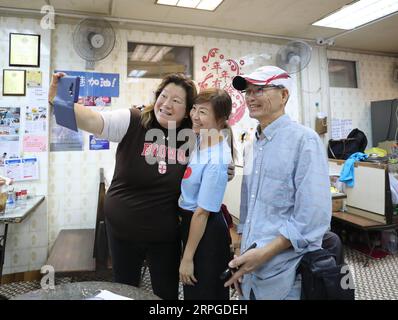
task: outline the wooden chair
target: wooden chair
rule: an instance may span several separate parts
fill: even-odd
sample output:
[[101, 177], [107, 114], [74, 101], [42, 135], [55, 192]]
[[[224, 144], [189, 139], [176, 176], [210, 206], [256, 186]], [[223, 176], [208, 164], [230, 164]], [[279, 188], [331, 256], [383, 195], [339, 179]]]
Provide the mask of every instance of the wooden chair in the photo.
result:
[[100, 271], [108, 270], [109, 254], [105, 225], [103, 208], [105, 193], [105, 186], [103, 168], [100, 168], [100, 178], [98, 198], [97, 216], [95, 229], [67, 229], [61, 230], [54, 244], [46, 264], [53, 266], [56, 274], [63, 273], [61, 274], [76, 275], [87, 273], [96, 273]]
[[97, 212], [95, 232], [94, 247], [93, 256], [96, 260], [96, 270], [107, 270], [109, 267], [109, 263], [110, 259], [109, 252], [107, 236], [106, 231], [104, 209], [105, 187], [104, 169], [100, 167], [100, 179], [98, 195], [98, 199]]

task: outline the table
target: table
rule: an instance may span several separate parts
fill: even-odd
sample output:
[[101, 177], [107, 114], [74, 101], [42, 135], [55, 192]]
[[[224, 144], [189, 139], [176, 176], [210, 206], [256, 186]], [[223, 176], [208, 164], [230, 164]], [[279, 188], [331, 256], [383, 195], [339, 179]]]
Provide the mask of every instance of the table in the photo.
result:
[[91, 281], [85, 282], [77, 282], [59, 285], [56, 285], [54, 289], [41, 289], [15, 296], [9, 300], [84, 300], [94, 296], [101, 290], [107, 290], [113, 293], [136, 300], [161, 300], [159, 297], [140, 288], [123, 284], [109, 282]]
[[1, 282], [4, 260], [6, 243], [9, 223], [20, 223], [30, 215], [44, 200], [45, 196], [34, 196], [29, 198], [25, 201], [17, 201], [15, 207], [11, 208], [7, 208], [4, 214], [0, 215], [0, 224], [5, 224], [4, 230], [3, 234], [0, 234], [0, 285]]
[[370, 239], [369, 232], [374, 231], [379, 231], [396, 229], [398, 228], [398, 224], [381, 224], [380, 222], [372, 220], [349, 213], [343, 212], [332, 212], [332, 220], [336, 222], [336, 221], [343, 224], [349, 225], [365, 233], [367, 244], [370, 250], [369, 254], [364, 254], [369, 258], [364, 262], [364, 267], [366, 267], [376, 245], [371, 243]]

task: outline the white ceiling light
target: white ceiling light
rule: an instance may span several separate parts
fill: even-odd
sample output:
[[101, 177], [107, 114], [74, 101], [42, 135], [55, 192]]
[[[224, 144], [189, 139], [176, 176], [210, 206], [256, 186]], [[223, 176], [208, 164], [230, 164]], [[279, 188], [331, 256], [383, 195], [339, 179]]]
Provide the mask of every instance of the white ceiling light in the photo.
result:
[[196, 8], [199, 3], [202, 0], [179, 0], [177, 6], [178, 6], [190, 8]]
[[177, 4], [178, 0], [158, 0], [157, 3], [158, 4], [168, 5], [172, 5], [173, 6]]
[[141, 61], [151, 61], [152, 58], [160, 51], [161, 47], [155, 46], [150, 46], [143, 55]]
[[128, 76], [130, 77], [139, 78], [146, 74], [148, 72], [145, 70], [132, 70], [129, 74]]
[[345, 6], [334, 13], [312, 24], [312, 25], [325, 27], [349, 30], [365, 24], [398, 11], [398, 0], [360, 0], [352, 4]]
[[133, 61], [140, 61], [145, 53], [147, 49], [147, 46], [145, 45], [137, 45], [134, 50], [130, 56], [130, 60]]
[[152, 62], [158, 62], [162, 60], [164, 56], [172, 50], [172, 47], [162, 47], [157, 54], [154, 55], [151, 59]]
[[157, 0], [157, 4], [167, 5], [181, 7], [197, 9], [211, 11], [215, 10], [224, 0]]
[[216, 9], [223, 1], [224, 0], [202, 0], [196, 8], [199, 9], [212, 11]]

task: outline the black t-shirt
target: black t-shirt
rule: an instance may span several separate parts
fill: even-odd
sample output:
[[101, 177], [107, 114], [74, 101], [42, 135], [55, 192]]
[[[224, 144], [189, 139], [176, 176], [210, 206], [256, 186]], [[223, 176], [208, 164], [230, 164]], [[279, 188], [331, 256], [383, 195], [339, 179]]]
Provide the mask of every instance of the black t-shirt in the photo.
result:
[[[105, 215], [111, 226], [113, 236], [121, 239], [144, 242], [174, 242], [178, 237], [178, 218], [177, 213], [181, 182], [187, 162], [187, 155], [181, 147], [184, 142], [177, 142], [176, 146], [171, 146], [176, 142], [170, 142], [166, 139], [153, 139], [145, 142], [145, 136], [148, 130], [140, 124], [141, 116], [139, 111], [132, 109], [129, 127], [125, 136], [119, 144], [117, 149], [115, 170], [112, 182], [105, 198], [104, 207]], [[161, 127], [155, 119], [153, 127], [162, 136], [171, 138], [170, 131]], [[157, 159], [154, 164], [148, 164], [146, 158], [148, 154], [155, 155]], [[173, 134], [178, 135], [179, 129]]]

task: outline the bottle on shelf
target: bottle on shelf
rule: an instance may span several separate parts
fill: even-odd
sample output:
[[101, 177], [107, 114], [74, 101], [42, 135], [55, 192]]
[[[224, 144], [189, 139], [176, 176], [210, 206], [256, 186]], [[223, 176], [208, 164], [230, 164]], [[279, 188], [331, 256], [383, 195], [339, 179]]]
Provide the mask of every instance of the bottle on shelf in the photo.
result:
[[7, 193], [7, 201], [6, 206], [11, 209], [15, 207], [15, 195], [13, 187], [12, 189], [9, 189]]

